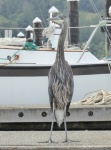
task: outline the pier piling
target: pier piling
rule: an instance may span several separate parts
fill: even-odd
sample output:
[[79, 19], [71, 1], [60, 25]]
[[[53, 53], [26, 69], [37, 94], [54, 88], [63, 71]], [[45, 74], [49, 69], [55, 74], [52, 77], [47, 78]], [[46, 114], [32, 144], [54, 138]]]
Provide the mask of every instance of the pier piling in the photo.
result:
[[[79, 7], [79, 0], [67, 0], [68, 4], [68, 11], [69, 23], [69, 27], [78, 27], [79, 25], [79, 9], [78, 11]], [[71, 45], [77, 45], [79, 42], [79, 29], [77, 28], [70, 28], [69, 31], [70, 39], [69, 40]]]
[[31, 35], [32, 31], [33, 33], [33, 28], [29, 25], [26, 29], [26, 40], [27, 42], [28, 38], [32, 38]]
[[42, 33], [41, 26], [42, 22], [37, 16], [33, 21], [34, 37], [34, 40], [36, 45], [39, 46], [43, 45], [42, 44]]

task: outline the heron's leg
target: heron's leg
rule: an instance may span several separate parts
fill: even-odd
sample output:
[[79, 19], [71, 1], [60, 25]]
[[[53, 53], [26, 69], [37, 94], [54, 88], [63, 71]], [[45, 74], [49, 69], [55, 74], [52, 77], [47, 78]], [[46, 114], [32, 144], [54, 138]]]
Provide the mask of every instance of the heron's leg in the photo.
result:
[[55, 107], [55, 103], [53, 103], [53, 113], [52, 120], [50, 133], [50, 137], [48, 141], [40, 142], [38, 143], [53, 143], [52, 138], [52, 134], [54, 122], [54, 113]]
[[64, 121], [65, 133], [65, 141], [63, 142], [74, 142], [70, 140], [69, 141], [67, 134], [67, 129], [66, 116], [66, 106], [65, 104], [64, 113]]
[[54, 122], [54, 113], [55, 107], [55, 103], [53, 103], [53, 114], [52, 118], [51, 129], [50, 134], [49, 143], [53, 142], [52, 141], [52, 134]]
[[65, 142], [67, 142], [68, 138], [67, 134], [67, 130], [66, 117], [66, 106], [65, 104], [64, 113], [64, 121], [65, 133]]

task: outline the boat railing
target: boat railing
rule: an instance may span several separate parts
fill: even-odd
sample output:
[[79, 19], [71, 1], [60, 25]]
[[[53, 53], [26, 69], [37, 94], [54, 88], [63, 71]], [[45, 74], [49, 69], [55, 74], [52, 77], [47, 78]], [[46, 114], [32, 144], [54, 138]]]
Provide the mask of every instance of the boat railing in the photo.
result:
[[[79, 63], [84, 54], [84, 53], [88, 47], [96, 33], [99, 28], [103, 25], [106, 30], [107, 30], [107, 28], [106, 24], [111, 24], [111, 20], [103, 20], [99, 22], [99, 23], [93, 31], [91, 35], [86, 43], [84, 47], [83, 52], [78, 60], [78, 64]], [[109, 36], [108, 33], [107, 36]], [[111, 41], [110, 42], [111, 44]]]
[[[111, 20], [101, 20], [98, 25], [92, 25], [86, 26], [72, 27], [68, 27], [68, 31], [67, 40], [68, 41], [69, 41], [69, 33], [71, 28], [77, 28], [81, 29], [88, 28], [94, 28], [94, 29], [91, 35], [86, 43], [83, 48], [84, 51], [83, 52], [81, 56], [78, 61], [79, 62], [84, 54], [84, 53], [88, 48], [88, 47], [97, 31], [99, 27], [100, 27], [104, 24], [111, 24]], [[6, 27], [0, 27], [0, 32], [1, 30], [3, 34], [3, 31], [8, 30], [15, 30], [14, 36], [16, 32], [17, 34], [17, 31], [23, 31], [24, 35], [24, 40], [23, 40], [25, 43], [26, 39], [25, 41], [26, 37], [25, 36], [26, 32], [25, 29], [27, 28], [13, 28], [9, 27], [5, 28]], [[12, 33], [11, 31], [11, 35], [7, 35], [7, 37], [5, 34], [5, 37], [1, 37], [0, 40], [1, 41], [6, 42], [4, 41], [3, 41], [6, 37], [11, 38], [12, 38]], [[44, 43], [48, 42], [47, 41], [45, 38], [45, 42], [42, 41], [42, 45], [40, 45], [40, 47], [44, 47], [47, 45], [43, 44]], [[33, 30], [36, 29], [41, 30], [41, 32], [45, 29], [43, 28], [33, 28]], [[66, 43], [68, 43], [67, 46], [67, 47], [71, 47], [72, 46], [69, 42]], [[43, 38], [42, 36], [42, 40], [44, 40]], [[1, 42], [0, 45], [2, 45]], [[11, 45], [10, 42], [9, 45]], [[15, 45], [18, 46], [20, 45]], [[21, 40], [22, 42], [22, 39]], [[22, 47], [22, 44], [21, 45]]]
[[[26, 28], [21, 28], [15, 27], [11, 28], [13, 27], [0, 27], [0, 45], [4, 45], [11, 46], [15, 45], [16, 46], [22, 46], [23, 44], [26, 40], [26, 33], [27, 35], [26, 30]], [[72, 47], [72, 45], [68, 42], [70, 38], [70, 29], [73, 28], [77, 28], [81, 29], [88, 28], [94, 28], [98, 25], [89, 25], [91, 26], [86, 26], [72, 27], [68, 27], [67, 38], [67, 48], [70, 47]], [[44, 38], [42, 35], [42, 45], [38, 45], [41, 47], [46, 47], [47, 45], [46, 46], [47, 41], [47, 38]], [[45, 28], [44, 27], [42, 28], [33, 28], [33, 32], [35, 29], [40, 30], [41, 30], [41, 34], [42, 32]], [[20, 39], [19, 36], [16, 36], [18, 35], [16, 34], [20, 32], [22, 32], [24, 36], [20, 36]], [[16, 43], [16, 39], [17, 40], [19, 41], [20, 40], [21, 42]], [[15, 40], [14, 41], [14, 42], [12, 41], [11, 43], [11, 39]], [[33, 34], [32, 37], [33, 39]], [[75, 46], [77, 46], [76, 44]], [[19, 37], [19, 40], [18, 39]]]

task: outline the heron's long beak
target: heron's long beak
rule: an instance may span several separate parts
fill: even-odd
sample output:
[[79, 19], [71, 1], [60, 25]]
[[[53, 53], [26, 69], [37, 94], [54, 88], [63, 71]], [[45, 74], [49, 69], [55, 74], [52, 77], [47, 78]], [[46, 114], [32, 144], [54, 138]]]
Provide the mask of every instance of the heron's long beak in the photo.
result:
[[62, 22], [62, 20], [58, 17], [53, 17], [46, 20], [51, 21], [57, 24], [61, 24]]

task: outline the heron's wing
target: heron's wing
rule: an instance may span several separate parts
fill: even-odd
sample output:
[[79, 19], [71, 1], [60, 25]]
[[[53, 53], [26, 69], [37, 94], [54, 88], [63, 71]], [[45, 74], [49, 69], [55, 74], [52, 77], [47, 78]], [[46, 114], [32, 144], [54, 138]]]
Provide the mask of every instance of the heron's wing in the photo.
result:
[[68, 98], [69, 102], [67, 104], [66, 113], [67, 113], [72, 99], [73, 94], [74, 86], [73, 78], [71, 78], [70, 85], [70, 95], [69, 93]]
[[66, 79], [68, 83], [68, 88], [69, 86], [68, 90], [69, 88], [68, 92], [67, 97], [70, 103], [73, 95], [74, 85], [73, 76], [73, 72], [71, 66], [67, 63], [69, 62], [65, 61], [65, 65], [66, 71], [65, 70], [66, 74]]
[[49, 81], [48, 88], [49, 98], [51, 110], [53, 111], [53, 99], [54, 97], [52, 89], [53, 79], [51, 75], [50, 74], [48, 79]]
[[67, 97], [69, 101], [67, 105], [67, 112], [68, 110], [72, 99], [74, 88], [73, 74], [72, 69], [69, 65], [67, 61], [66, 60], [66, 64], [65, 64], [68, 71], [68, 75], [67, 73], [68, 79], [67, 78], [69, 85], [70, 89], [69, 87], [69, 93], [68, 91]]
[[72, 76], [70, 83], [71, 91], [70, 92], [69, 101], [71, 102], [73, 94], [74, 88], [74, 83], [73, 78]]

